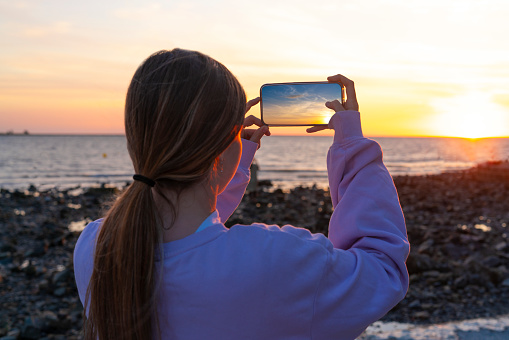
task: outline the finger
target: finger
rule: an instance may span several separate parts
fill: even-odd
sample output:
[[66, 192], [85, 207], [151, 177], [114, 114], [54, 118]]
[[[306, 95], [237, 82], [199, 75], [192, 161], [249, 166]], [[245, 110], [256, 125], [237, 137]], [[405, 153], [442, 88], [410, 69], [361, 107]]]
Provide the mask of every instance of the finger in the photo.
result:
[[265, 125], [254, 131], [249, 140], [257, 143], [260, 144], [260, 142], [261, 138], [265, 135], [270, 135], [268, 126]]
[[319, 126], [314, 126], [307, 129], [306, 128], [306, 132], [311, 133], [312, 133], [316, 132], [321, 131], [329, 128], [328, 127], [327, 125], [317, 125]]
[[249, 100], [246, 104], [246, 112], [245, 110], [246, 114], [251, 108], [252, 107], [260, 102], [260, 97], [256, 97], [256, 98]]
[[350, 79], [340, 74], [338, 74], [331, 76], [327, 77], [327, 80], [330, 82], [334, 82], [339, 83], [337, 82], [341, 83], [346, 86], [347, 81], [348, 82], [353, 82]]
[[248, 140], [250, 140], [251, 137], [255, 130], [253, 129], [243, 129], [241, 133], [241, 138]]
[[260, 118], [250, 115], [244, 119], [244, 123], [243, 126], [246, 127], [254, 125], [261, 127], [264, 125]]
[[[250, 140], [253, 135], [258, 129], [243, 129], [241, 134], [241, 138], [245, 139]], [[270, 136], [271, 134], [269, 127], [266, 125], [264, 126], [267, 128], [265, 134], [266, 136]]]
[[325, 105], [328, 108], [334, 110], [334, 112], [346, 111], [345, 110], [343, 106], [338, 100], [333, 100], [335, 101], [326, 102]]
[[334, 82], [343, 84], [345, 86], [347, 99], [343, 107], [347, 110], [353, 110], [358, 111], [359, 109], [358, 103], [357, 101], [355, 89], [354, 82], [348, 78], [340, 74], [336, 74], [338, 75], [330, 76], [326, 79], [330, 82]]

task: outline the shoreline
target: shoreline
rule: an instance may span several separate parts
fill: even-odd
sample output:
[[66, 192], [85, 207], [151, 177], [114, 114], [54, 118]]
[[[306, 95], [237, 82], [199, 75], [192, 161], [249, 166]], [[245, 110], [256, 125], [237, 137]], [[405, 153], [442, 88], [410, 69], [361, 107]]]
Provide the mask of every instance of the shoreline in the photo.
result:
[[386, 322], [378, 321], [369, 326], [356, 340], [434, 340], [441, 339], [470, 340], [479, 339], [502, 340], [508, 339], [509, 335], [509, 314], [493, 318], [481, 318], [427, 325], [419, 325], [394, 322]]
[[[394, 177], [406, 219], [411, 248], [408, 266], [410, 277], [410, 288], [406, 298], [380, 321], [428, 325], [452, 321], [501, 316], [509, 314], [509, 236], [509, 211], [507, 203], [509, 195], [509, 182], [507, 162], [492, 162], [466, 170], [433, 175]], [[72, 263], [72, 252], [81, 228], [89, 221], [99, 218], [103, 215], [102, 202], [109, 202], [118, 189], [109, 187], [79, 188], [72, 190], [38, 190], [34, 186], [22, 191], [0, 189], [0, 306], [0, 337], [7, 335], [29, 338], [64, 336], [70, 339], [79, 339], [82, 323], [82, 307], [75, 287]], [[326, 234], [328, 222], [332, 209], [328, 190], [315, 187], [296, 187], [290, 190], [259, 186], [257, 190], [246, 194], [239, 207], [226, 224], [262, 222], [281, 225], [290, 224]]]

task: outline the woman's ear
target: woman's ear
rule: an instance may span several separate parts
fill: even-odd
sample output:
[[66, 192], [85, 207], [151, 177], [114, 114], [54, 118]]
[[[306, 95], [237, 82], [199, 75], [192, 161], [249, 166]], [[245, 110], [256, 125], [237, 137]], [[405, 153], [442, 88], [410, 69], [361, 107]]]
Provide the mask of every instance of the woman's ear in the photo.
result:
[[209, 185], [213, 190], [217, 192], [221, 182], [222, 182], [221, 177], [222, 171], [223, 173], [224, 161], [222, 155], [219, 155], [214, 161], [214, 162], [209, 172], [208, 179]]
[[216, 160], [215, 172], [215, 176], [213, 176], [216, 180], [218, 191], [219, 194], [223, 191], [234, 176], [240, 161], [242, 150], [242, 143], [239, 134], [230, 145], [220, 154]]

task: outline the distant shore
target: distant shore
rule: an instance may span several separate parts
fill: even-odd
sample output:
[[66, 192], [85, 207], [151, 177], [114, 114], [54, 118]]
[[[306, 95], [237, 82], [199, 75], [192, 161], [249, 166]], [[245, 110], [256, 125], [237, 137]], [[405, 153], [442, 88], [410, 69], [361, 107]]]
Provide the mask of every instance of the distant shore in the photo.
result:
[[[463, 171], [425, 176], [399, 176], [394, 178], [405, 215], [412, 249], [408, 264], [411, 281], [407, 297], [382, 320], [422, 324], [430, 324], [448, 321], [509, 314], [509, 211], [508, 207], [509, 187], [509, 168], [505, 161], [487, 164]], [[84, 224], [103, 215], [102, 202], [109, 202], [118, 189], [112, 188], [91, 188], [79, 190], [41, 190], [31, 187], [23, 191], [0, 190], [0, 328], [0, 337], [7, 335], [36, 339], [40, 337], [62, 335], [69, 339], [79, 339], [82, 323], [82, 307], [79, 301], [74, 281], [72, 255], [75, 243]], [[245, 195], [241, 204], [226, 224], [262, 222], [281, 225], [290, 224], [326, 234], [332, 208], [328, 191], [314, 187], [297, 187], [287, 191], [270, 187], [270, 183], [266, 182], [256, 190]]]
[[31, 134], [27, 131], [25, 131], [21, 133], [14, 132], [12, 131], [8, 131], [6, 132], [0, 132], [0, 136], [26, 136]]

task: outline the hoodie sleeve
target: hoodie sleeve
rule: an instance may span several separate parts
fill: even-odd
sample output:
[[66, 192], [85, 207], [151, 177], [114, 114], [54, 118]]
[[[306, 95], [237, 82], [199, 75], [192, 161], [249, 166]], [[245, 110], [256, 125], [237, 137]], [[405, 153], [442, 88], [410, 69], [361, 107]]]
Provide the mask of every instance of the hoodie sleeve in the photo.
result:
[[239, 165], [233, 178], [223, 192], [219, 194], [217, 199], [216, 208], [218, 210], [220, 218], [224, 224], [233, 213], [240, 203], [250, 179], [250, 167], [259, 144], [243, 139], [242, 140], [242, 153]]
[[404, 297], [408, 288], [408, 275], [405, 262], [409, 252], [405, 223], [398, 197], [393, 181], [382, 161], [382, 151], [377, 143], [362, 136], [359, 111], [343, 111], [335, 114], [329, 123], [335, 130], [334, 141], [328, 152], [327, 161], [330, 189], [334, 209], [329, 226], [329, 237], [330, 241], [322, 274], [315, 297], [312, 330], [313, 339], [354, 339], [369, 325], [383, 316]]

